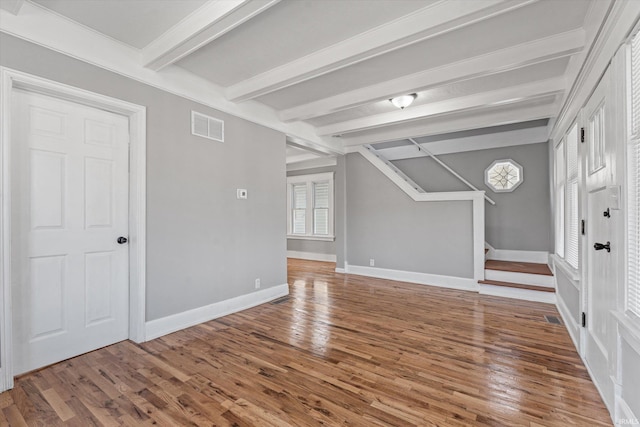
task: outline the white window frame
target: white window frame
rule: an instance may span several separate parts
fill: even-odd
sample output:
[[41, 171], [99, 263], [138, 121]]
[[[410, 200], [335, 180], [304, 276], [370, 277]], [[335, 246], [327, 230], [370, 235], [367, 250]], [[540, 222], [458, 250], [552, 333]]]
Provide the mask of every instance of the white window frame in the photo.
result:
[[[569, 128], [564, 138], [564, 154], [565, 164], [564, 171], [565, 175], [564, 180], [565, 181], [564, 226], [565, 235], [564, 240], [564, 260], [577, 272], [580, 266], [580, 208], [581, 199], [580, 194], [581, 189], [580, 174], [580, 148], [578, 123], [574, 123]], [[575, 194], [576, 199], [573, 206], [576, 215], [572, 218], [572, 206], [570, 198], [571, 188], [574, 184], [577, 188]], [[570, 177], [570, 156], [575, 156], [575, 170]], [[570, 143], [568, 142], [570, 137], [574, 137], [573, 146], [576, 148], [574, 153], [569, 152]], [[575, 251], [575, 266], [568, 260], [570, 252]], [[575, 235], [571, 236], [572, 231]]]
[[[554, 176], [555, 210], [555, 253], [558, 258], [564, 260], [565, 254], [565, 236], [566, 214], [566, 147], [564, 136], [559, 143], [554, 148]], [[562, 152], [562, 165], [559, 164], [557, 152]], [[560, 167], [562, 168], [560, 174], [558, 171]]]
[[[294, 239], [329, 241], [335, 240], [334, 227], [334, 218], [335, 214], [334, 203], [334, 172], [322, 173], [287, 177], [287, 238]], [[329, 208], [328, 235], [318, 235], [314, 234], [314, 186], [315, 183], [323, 183], [328, 181], [329, 187]], [[305, 229], [306, 233], [302, 234], [293, 234], [293, 220], [292, 216], [293, 208], [293, 185], [304, 183], [307, 187], [306, 195], [307, 199], [306, 208], [307, 212], [305, 216], [306, 222]]]
[[[523, 176], [523, 167], [512, 159], [502, 159], [496, 160], [485, 170], [485, 184], [494, 192], [499, 193], [512, 192], [521, 185], [524, 179]], [[507, 188], [500, 188], [494, 185], [491, 179], [491, 174], [494, 173], [493, 168], [500, 164], [507, 164], [513, 169], [517, 171], [518, 180], [511, 187]]]
[[635, 206], [640, 190], [640, 186], [635, 184], [632, 179], [634, 174], [639, 172], [637, 163], [640, 159], [636, 159], [633, 152], [640, 143], [640, 125], [637, 114], [634, 110], [633, 88], [633, 49], [632, 45], [636, 37], [640, 37], [640, 33], [636, 32], [629, 40], [627, 50], [626, 84], [627, 108], [627, 138], [624, 156], [626, 161], [625, 174], [626, 197], [625, 234], [625, 278], [624, 301], [624, 311], [627, 318], [631, 319], [636, 330], [640, 330], [640, 313], [630, 306], [630, 299], [631, 287], [635, 285], [634, 292], [640, 292], [640, 283], [631, 283], [638, 278], [632, 273], [632, 269], [639, 267], [637, 260], [631, 259], [640, 253], [640, 242], [633, 236], [633, 232], [638, 226], [637, 222], [639, 213], [637, 211], [640, 206]]
[[[580, 269], [580, 228], [579, 224], [580, 218], [580, 195], [581, 187], [580, 158], [578, 136], [578, 123], [573, 123], [568, 129], [565, 135], [554, 148], [554, 167], [555, 217], [555, 249], [556, 259], [561, 260], [562, 265], [566, 271], [570, 271], [574, 276], [578, 274]], [[571, 217], [570, 185], [577, 185], [576, 200], [574, 205], [576, 209], [574, 218]], [[574, 155], [577, 168], [573, 175], [569, 176], [569, 155]], [[568, 153], [568, 137], [575, 137], [576, 153]], [[574, 251], [577, 256], [574, 260], [576, 265], [571, 264], [567, 259], [570, 251]], [[571, 248], [567, 246], [571, 243], [578, 246]], [[562, 153], [563, 158], [559, 159], [558, 153]], [[577, 234], [571, 237], [572, 232]]]

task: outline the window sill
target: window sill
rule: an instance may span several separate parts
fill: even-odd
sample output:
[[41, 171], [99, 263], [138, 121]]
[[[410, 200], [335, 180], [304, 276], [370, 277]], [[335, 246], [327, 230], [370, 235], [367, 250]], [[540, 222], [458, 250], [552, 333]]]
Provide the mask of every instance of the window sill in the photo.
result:
[[570, 265], [563, 259], [554, 253], [551, 257], [553, 261], [555, 267], [559, 267], [566, 276], [575, 282], [580, 282], [580, 271], [574, 268]]
[[300, 240], [304, 240], [325, 241], [333, 241], [335, 240], [335, 236], [314, 236], [292, 235], [287, 235], [287, 239]]

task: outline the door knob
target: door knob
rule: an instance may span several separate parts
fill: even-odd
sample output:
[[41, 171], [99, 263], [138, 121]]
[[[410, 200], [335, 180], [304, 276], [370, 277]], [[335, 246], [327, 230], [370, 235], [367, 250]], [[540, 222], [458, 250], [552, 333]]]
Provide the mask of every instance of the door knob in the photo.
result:
[[595, 243], [594, 246], [594, 248], [596, 251], [606, 249], [607, 252], [610, 252], [610, 243], [608, 240], [606, 244], [599, 243]]
[[117, 238], [117, 243], [119, 244], [123, 244], [127, 243], [128, 239], [125, 237], [121, 236]]

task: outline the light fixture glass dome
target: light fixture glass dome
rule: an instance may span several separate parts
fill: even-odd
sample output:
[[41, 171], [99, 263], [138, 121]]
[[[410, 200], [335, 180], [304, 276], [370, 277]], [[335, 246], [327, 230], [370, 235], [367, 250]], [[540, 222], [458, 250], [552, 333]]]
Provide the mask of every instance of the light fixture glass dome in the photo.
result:
[[418, 95], [414, 93], [412, 94], [404, 95], [392, 98], [390, 101], [392, 104], [398, 108], [403, 109], [411, 105], [417, 96]]

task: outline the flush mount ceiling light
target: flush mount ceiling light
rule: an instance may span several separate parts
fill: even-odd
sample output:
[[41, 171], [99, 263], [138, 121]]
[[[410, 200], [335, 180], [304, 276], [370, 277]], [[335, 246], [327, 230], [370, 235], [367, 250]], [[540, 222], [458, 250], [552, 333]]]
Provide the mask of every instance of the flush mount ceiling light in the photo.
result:
[[403, 109], [410, 106], [417, 96], [417, 95], [418, 94], [415, 93], [411, 94], [395, 97], [389, 100], [392, 104], [398, 108]]

